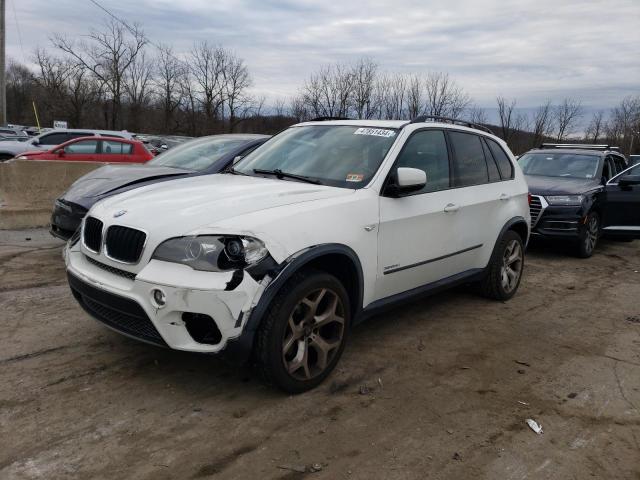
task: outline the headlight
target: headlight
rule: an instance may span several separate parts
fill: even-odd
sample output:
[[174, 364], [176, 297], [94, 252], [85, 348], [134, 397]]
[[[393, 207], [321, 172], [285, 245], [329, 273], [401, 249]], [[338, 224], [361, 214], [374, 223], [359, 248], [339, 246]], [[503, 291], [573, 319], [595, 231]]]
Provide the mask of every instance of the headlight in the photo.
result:
[[549, 205], [570, 206], [580, 206], [584, 198], [583, 195], [559, 195], [555, 196], [547, 196], [545, 197]]
[[151, 258], [169, 262], [185, 264], [196, 270], [207, 271], [227, 271], [250, 266], [259, 262], [267, 256], [268, 252], [263, 242], [256, 238], [243, 236], [205, 235], [201, 236], [180, 237], [167, 240], [158, 246]]

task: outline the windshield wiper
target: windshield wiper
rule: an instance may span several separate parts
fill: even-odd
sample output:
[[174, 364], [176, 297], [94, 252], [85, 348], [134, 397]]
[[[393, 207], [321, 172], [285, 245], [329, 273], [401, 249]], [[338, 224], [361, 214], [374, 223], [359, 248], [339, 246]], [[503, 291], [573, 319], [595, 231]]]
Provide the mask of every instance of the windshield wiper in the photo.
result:
[[279, 169], [268, 170], [266, 169], [253, 169], [253, 172], [259, 174], [264, 174], [275, 175], [279, 179], [286, 178], [290, 178], [314, 184], [321, 185], [323, 184], [318, 180], [308, 177], [285, 172]]

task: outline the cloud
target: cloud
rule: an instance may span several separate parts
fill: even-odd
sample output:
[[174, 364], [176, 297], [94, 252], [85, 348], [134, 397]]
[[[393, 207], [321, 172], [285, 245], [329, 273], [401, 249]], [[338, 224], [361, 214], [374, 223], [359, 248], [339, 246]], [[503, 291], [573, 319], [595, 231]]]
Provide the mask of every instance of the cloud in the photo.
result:
[[[523, 0], [508, 2], [461, 0], [385, 0], [326, 2], [303, 0], [215, 0], [143, 0], [136, 2], [120, 0], [101, 1], [105, 6], [128, 22], [140, 22], [152, 41], [172, 44], [179, 53], [187, 53], [195, 41], [208, 40], [232, 49], [246, 61], [254, 78], [254, 90], [268, 96], [286, 96], [292, 94], [308, 75], [322, 64], [349, 61], [365, 55], [376, 60], [384, 70], [405, 72], [448, 71], [480, 105], [492, 105], [497, 94], [517, 98], [522, 106], [534, 106], [548, 99], [555, 100], [568, 96], [580, 98], [586, 106], [609, 107], [625, 95], [640, 93], [640, 64], [637, 60], [640, 43], [640, 3], [636, 0], [567, 1], [549, 0]], [[89, 2], [81, 0], [61, 2], [8, 0], [14, 2], [27, 56], [39, 45], [46, 46], [51, 35], [60, 31], [72, 36], [81, 36], [104, 20], [105, 14]], [[21, 59], [12, 11], [7, 11], [8, 55]]]

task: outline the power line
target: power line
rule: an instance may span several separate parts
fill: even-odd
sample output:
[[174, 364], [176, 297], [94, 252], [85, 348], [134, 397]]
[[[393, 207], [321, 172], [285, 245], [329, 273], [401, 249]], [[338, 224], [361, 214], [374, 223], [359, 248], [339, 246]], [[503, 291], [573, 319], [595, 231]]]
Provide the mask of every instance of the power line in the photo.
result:
[[23, 61], [26, 65], [26, 57], [24, 51], [22, 38], [21, 31], [18, 20], [16, 11], [15, 2], [14, 0], [10, 0], [11, 3], [14, 16], [14, 19], [18, 36], [19, 43]]

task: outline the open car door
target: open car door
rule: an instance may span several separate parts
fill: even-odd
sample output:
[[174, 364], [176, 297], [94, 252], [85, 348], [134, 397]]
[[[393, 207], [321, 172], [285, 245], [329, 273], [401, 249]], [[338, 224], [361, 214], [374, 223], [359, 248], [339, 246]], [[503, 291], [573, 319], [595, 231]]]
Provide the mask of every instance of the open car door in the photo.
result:
[[640, 238], [640, 163], [627, 169], [611, 179], [605, 186], [606, 198], [604, 205], [604, 225], [603, 232], [608, 234], [633, 238]]

